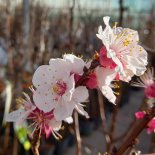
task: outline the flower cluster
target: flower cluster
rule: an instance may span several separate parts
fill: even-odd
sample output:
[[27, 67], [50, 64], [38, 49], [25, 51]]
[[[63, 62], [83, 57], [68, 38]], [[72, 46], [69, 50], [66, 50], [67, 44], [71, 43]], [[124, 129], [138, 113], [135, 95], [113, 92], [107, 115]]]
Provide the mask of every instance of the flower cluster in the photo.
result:
[[76, 110], [82, 115], [89, 119], [89, 114], [85, 111], [82, 103], [88, 99], [88, 89], [95, 89], [99, 88], [104, 96], [111, 102], [115, 105], [116, 97], [114, 94], [112, 89], [114, 86], [112, 83], [113, 80], [120, 80], [124, 81], [129, 82], [134, 75], [140, 76], [145, 72], [147, 63], [147, 54], [145, 50], [138, 44], [138, 35], [137, 31], [126, 28], [117, 27], [111, 28], [109, 22], [110, 17], [104, 17], [103, 19], [106, 26], [103, 31], [100, 25], [98, 32], [97, 37], [102, 40], [103, 46], [100, 50], [100, 53], [95, 55], [91, 61], [86, 62], [81, 58], [77, 57], [72, 54], [65, 54], [62, 59], [60, 58], [54, 59], [50, 59], [49, 64], [40, 66], [35, 72], [33, 76], [32, 81], [34, 89], [32, 89], [33, 103], [30, 99], [28, 95], [25, 95], [27, 100], [23, 100], [23, 108], [18, 110], [14, 111], [7, 115], [6, 120], [15, 122], [20, 123], [24, 120], [28, 120], [32, 122], [31, 126], [34, 126], [34, 130], [39, 129], [41, 133], [45, 134], [47, 138], [52, 132], [55, 137], [61, 136], [57, 132], [61, 127], [62, 120], [68, 123], [72, 123], [73, 119], [72, 118], [73, 111]]

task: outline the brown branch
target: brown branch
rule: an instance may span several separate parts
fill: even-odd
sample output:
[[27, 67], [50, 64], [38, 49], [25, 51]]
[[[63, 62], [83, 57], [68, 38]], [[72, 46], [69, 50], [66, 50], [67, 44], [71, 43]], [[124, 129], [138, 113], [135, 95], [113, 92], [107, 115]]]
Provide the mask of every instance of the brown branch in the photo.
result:
[[149, 109], [147, 113], [144, 118], [145, 119], [143, 119], [139, 122], [137, 124], [133, 129], [125, 141], [116, 152], [112, 152], [112, 155], [123, 155], [123, 153], [125, 153], [127, 149], [131, 146], [132, 146], [132, 145], [134, 141], [137, 137], [143, 130], [147, 125], [152, 118], [155, 117], [155, 107], [154, 107], [150, 109]]
[[40, 130], [38, 130], [36, 129], [33, 135], [33, 138], [31, 143], [32, 147], [31, 148], [33, 152], [34, 155], [39, 155], [39, 152], [40, 140], [41, 137]]
[[75, 132], [76, 138], [77, 144], [76, 142], [77, 146], [76, 149], [77, 147], [77, 155], [82, 155], [81, 148], [82, 148], [81, 143], [81, 139], [80, 135], [79, 126], [78, 114], [75, 110], [74, 112], [74, 116], [75, 128]]

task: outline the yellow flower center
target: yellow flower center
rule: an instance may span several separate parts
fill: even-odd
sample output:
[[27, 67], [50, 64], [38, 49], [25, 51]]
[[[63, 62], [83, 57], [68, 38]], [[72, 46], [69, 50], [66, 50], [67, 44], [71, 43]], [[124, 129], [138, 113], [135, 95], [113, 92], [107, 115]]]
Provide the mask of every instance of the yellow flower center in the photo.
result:
[[128, 39], [126, 39], [123, 43], [124, 46], [128, 46], [130, 44], [130, 40]]

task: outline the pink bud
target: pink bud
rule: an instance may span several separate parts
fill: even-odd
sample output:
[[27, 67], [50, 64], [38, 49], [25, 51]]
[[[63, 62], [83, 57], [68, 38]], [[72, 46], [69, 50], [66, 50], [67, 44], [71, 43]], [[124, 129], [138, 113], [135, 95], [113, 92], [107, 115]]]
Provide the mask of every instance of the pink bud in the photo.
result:
[[147, 130], [148, 134], [152, 134], [150, 133], [154, 132], [155, 128], [155, 117], [148, 123], [147, 127], [148, 126]]
[[140, 119], [144, 118], [145, 114], [146, 114], [145, 111], [140, 111], [135, 113], [135, 117], [138, 119]]
[[155, 98], [155, 83], [151, 84], [150, 86], [146, 87], [145, 91], [146, 97], [151, 98]]

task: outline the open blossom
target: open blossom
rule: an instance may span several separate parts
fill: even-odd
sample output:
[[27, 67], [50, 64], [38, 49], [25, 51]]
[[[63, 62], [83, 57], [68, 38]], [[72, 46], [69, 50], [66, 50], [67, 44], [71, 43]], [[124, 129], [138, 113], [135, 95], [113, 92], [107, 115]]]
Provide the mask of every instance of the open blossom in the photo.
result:
[[54, 117], [53, 111], [46, 113], [38, 109], [31, 101], [28, 95], [25, 94], [26, 98], [26, 100], [22, 99], [21, 101], [22, 103], [22, 107], [17, 110], [14, 111], [6, 115], [6, 116], [5, 120], [9, 122], [14, 122], [18, 124], [16, 125], [22, 125], [23, 122], [27, 120], [30, 124], [30, 126], [34, 128], [34, 129], [32, 133], [33, 136], [33, 133], [36, 129], [40, 131], [40, 135], [41, 133], [46, 135], [46, 138], [48, 138], [51, 133], [53, 134], [55, 138], [61, 137], [60, 136], [57, 132], [61, 127], [61, 121], [56, 121]]
[[155, 98], [155, 85], [154, 76], [154, 72], [153, 67], [152, 69], [148, 69], [144, 74], [145, 75], [140, 76], [140, 77], [137, 82], [132, 82], [132, 85], [137, 87], [141, 87], [145, 88], [145, 94], [147, 98]]
[[[37, 103], [37, 107], [45, 112], [49, 112], [49, 111], [53, 110], [54, 114], [55, 119], [58, 121], [64, 120], [71, 124], [71, 116], [73, 112], [74, 108], [75, 109], [79, 112], [87, 117], [88, 117], [88, 115], [84, 110], [80, 103], [85, 101], [88, 97], [88, 90], [83, 86], [75, 88], [75, 74], [79, 76], [83, 74], [83, 69], [85, 64], [82, 59], [76, 57], [72, 55], [66, 55], [65, 54], [64, 59], [52, 59], [50, 60], [49, 65], [44, 65], [39, 67], [35, 72], [33, 78], [33, 83], [36, 89], [36, 90], [33, 96], [34, 101]], [[78, 95], [81, 93], [82, 93], [82, 95]], [[80, 89], [80, 93], [79, 92]]]
[[135, 75], [139, 76], [143, 74], [145, 72], [147, 63], [147, 54], [145, 50], [139, 45], [138, 44], [139, 39], [137, 31], [132, 30], [128, 28], [123, 28], [119, 27], [111, 28], [109, 24], [109, 21], [110, 17], [104, 17], [103, 19], [106, 26], [104, 30], [103, 31], [102, 26], [100, 26], [98, 32], [97, 37], [102, 40], [103, 46], [100, 51], [100, 63], [103, 67], [107, 67], [113, 69], [116, 74], [116, 77], [124, 81], [130, 81], [132, 76]]

